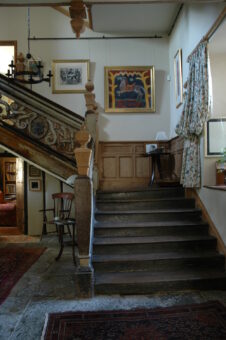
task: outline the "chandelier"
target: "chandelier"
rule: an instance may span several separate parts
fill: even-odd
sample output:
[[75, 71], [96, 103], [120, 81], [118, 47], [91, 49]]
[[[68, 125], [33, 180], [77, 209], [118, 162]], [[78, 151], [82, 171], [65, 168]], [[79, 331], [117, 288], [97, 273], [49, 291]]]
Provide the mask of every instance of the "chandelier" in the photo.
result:
[[37, 61], [31, 54], [30, 51], [30, 8], [28, 8], [27, 20], [28, 28], [28, 51], [26, 55], [25, 64], [25, 69], [17, 71], [16, 66], [12, 60], [10, 64], [8, 65], [10, 68], [7, 73], [6, 75], [7, 77], [12, 79], [21, 83], [33, 85], [33, 84], [37, 84], [43, 82], [43, 81], [49, 83], [49, 87], [51, 84], [51, 77], [53, 76], [50, 70], [46, 76], [47, 77], [43, 77], [43, 71], [42, 73], [43, 66], [40, 60]]

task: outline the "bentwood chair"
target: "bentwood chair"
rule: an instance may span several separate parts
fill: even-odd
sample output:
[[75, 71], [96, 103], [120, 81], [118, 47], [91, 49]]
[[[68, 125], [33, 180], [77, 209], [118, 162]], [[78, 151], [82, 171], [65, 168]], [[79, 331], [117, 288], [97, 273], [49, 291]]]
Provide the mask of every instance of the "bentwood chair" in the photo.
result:
[[72, 203], [75, 194], [64, 192], [61, 193], [56, 193], [52, 194], [52, 198], [54, 203], [53, 208], [40, 210], [40, 212], [43, 212], [43, 225], [41, 238], [42, 240], [43, 235], [48, 233], [47, 230], [47, 225], [55, 225], [56, 227], [56, 231], [58, 234], [58, 228], [59, 224], [67, 226], [68, 232], [71, 237], [70, 225], [67, 222], [70, 218]]

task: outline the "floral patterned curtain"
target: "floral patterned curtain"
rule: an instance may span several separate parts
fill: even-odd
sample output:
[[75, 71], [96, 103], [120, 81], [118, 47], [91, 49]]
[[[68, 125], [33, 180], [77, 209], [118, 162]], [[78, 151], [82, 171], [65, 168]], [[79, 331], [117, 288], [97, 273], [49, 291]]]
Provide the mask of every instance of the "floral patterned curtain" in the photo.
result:
[[202, 133], [205, 121], [207, 120], [209, 113], [209, 105], [208, 101], [209, 97], [208, 90], [208, 62], [207, 41], [203, 41], [189, 59], [189, 74], [187, 82], [187, 92], [185, 96], [185, 100], [182, 115], [178, 125], [176, 127], [176, 133], [180, 136], [184, 136], [184, 145], [181, 176], [181, 183], [185, 187], [200, 187], [201, 185], [200, 147], [200, 137]]

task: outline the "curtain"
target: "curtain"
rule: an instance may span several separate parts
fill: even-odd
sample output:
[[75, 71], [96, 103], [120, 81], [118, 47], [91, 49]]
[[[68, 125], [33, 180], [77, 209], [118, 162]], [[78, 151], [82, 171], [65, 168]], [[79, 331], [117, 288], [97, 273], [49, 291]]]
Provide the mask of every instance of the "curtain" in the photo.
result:
[[184, 105], [181, 118], [175, 130], [178, 135], [184, 137], [184, 145], [181, 176], [181, 183], [184, 187], [197, 188], [201, 186], [201, 176], [200, 153], [200, 137], [202, 133], [205, 121], [207, 120], [209, 114], [208, 73], [208, 64], [207, 41], [203, 41], [190, 57], [188, 61], [189, 63], [189, 73], [187, 83], [187, 91], [185, 95]]

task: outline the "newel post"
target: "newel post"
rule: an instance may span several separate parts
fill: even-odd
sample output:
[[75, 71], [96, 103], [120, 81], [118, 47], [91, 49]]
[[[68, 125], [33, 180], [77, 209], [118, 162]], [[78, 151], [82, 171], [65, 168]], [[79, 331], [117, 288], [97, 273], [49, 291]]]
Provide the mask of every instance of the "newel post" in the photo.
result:
[[85, 123], [79, 132], [75, 134], [76, 143], [80, 145], [79, 147], [75, 148], [75, 155], [78, 171], [78, 176], [75, 182], [74, 191], [75, 189], [75, 213], [77, 228], [78, 258], [78, 266], [76, 272], [76, 294], [80, 297], [90, 297], [93, 293], [93, 271], [91, 263], [91, 244], [92, 232], [93, 200], [92, 196], [93, 190], [92, 181], [89, 177], [90, 168], [91, 164], [92, 152], [87, 146], [91, 138], [91, 136], [87, 129]]
[[95, 100], [94, 86], [93, 82], [89, 80], [85, 85], [86, 89], [86, 93], [84, 94], [85, 98], [86, 106], [87, 109], [85, 117], [86, 119], [86, 125], [92, 137], [92, 139], [94, 146], [94, 150], [95, 154], [93, 156], [94, 160], [93, 169], [93, 178], [94, 194], [98, 188], [98, 184], [99, 180], [98, 175], [98, 146], [99, 142], [98, 123], [98, 106]]

